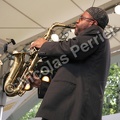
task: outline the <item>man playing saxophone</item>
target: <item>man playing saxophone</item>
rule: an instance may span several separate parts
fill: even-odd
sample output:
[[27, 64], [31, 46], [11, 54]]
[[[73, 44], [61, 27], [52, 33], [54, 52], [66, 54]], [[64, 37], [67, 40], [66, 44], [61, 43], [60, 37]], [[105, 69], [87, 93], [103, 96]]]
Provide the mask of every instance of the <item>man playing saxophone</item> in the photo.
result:
[[[55, 75], [51, 82], [45, 95], [42, 103], [37, 113], [36, 117], [42, 117], [43, 120], [101, 120], [103, 99], [104, 91], [109, 70], [110, 62], [110, 49], [109, 42], [103, 32], [104, 28], [105, 28], [109, 21], [108, 15], [105, 11], [100, 8], [96, 7], [90, 7], [81, 15], [79, 19], [76, 23], [75, 33], [76, 37], [71, 38], [67, 41], [53, 42], [49, 42], [43, 38], [38, 39], [32, 43], [30, 48], [40, 48], [39, 53], [38, 51], [39, 56], [60, 57], [64, 57], [67, 61], [62, 64]], [[34, 85], [39, 86], [37, 85], [41, 83], [39, 78], [32, 78], [36, 80], [35, 81]]]

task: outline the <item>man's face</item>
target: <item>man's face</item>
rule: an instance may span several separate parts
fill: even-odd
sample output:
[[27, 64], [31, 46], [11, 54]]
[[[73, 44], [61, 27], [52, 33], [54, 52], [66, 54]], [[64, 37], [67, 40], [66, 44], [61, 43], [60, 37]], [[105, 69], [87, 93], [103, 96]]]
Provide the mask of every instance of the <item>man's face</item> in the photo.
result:
[[89, 13], [85, 11], [80, 17], [78, 21], [77, 19], [75, 31], [75, 35], [78, 35], [80, 32], [93, 25], [95, 21]]

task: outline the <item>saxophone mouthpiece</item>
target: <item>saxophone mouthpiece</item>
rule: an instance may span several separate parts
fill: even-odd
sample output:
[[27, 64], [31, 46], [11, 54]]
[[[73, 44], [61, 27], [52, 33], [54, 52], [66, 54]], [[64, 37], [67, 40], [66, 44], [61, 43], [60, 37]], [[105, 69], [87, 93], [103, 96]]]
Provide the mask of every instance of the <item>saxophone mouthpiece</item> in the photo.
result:
[[66, 27], [68, 28], [75, 29], [75, 24], [71, 24]]
[[75, 26], [70, 26], [71, 29], [75, 29]]

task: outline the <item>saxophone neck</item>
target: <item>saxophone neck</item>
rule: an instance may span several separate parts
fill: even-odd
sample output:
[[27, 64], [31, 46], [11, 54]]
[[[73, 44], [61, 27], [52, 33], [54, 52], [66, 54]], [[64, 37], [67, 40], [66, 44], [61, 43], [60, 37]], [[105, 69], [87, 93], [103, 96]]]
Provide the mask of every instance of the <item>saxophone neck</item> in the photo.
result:
[[75, 25], [74, 24], [66, 25], [65, 24], [56, 22], [56, 23], [53, 24], [48, 30], [48, 31], [44, 36], [45, 39], [48, 40], [52, 31], [54, 27], [61, 27], [68, 28], [75, 29]]

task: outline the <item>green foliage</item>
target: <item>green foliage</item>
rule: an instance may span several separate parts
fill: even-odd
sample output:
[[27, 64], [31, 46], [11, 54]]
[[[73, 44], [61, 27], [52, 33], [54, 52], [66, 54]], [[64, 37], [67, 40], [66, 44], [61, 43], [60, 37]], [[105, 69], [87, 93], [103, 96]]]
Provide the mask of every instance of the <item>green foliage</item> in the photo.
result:
[[38, 103], [38, 104], [33, 107], [35, 108], [30, 109], [30, 111], [26, 113], [27, 114], [20, 119], [18, 120], [29, 120], [33, 118], [35, 118], [35, 116], [41, 103], [42, 102]]
[[120, 67], [116, 64], [112, 64], [110, 68], [109, 74], [107, 82], [105, 91], [104, 96], [103, 112], [103, 116], [104, 115], [112, 114], [120, 112], [120, 103], [119, 105], [120, 101], [119, 99], [120, 95], [119, 97], [120, 89], [120, 85], [119, 87], [120, 81]]

